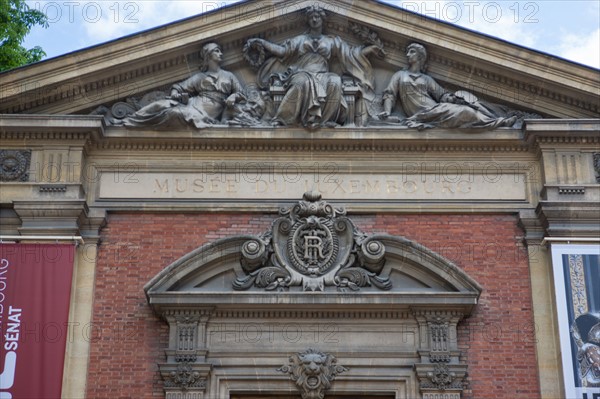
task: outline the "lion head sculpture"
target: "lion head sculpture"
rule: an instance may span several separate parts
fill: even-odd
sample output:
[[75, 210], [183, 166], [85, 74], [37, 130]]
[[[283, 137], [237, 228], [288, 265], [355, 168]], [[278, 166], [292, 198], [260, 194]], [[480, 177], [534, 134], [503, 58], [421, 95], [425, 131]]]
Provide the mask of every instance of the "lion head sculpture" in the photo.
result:
[[332, 355], [310, 348], [305, 351], [290, 356], [288, 365], [283, 366], [277, 370], [279, 371], [290, 374], [290, 378], [295, 382], [301, 393], [303, 399], [323, 399], [326, 391], [330, 386], [336, 375], [348, 370], [347, 368], [337, 365], [337, 359]]

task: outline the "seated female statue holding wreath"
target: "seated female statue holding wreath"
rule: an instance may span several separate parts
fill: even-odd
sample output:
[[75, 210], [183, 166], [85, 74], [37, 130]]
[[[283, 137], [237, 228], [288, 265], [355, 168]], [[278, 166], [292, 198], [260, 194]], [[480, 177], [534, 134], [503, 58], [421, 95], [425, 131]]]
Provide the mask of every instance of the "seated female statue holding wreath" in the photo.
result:
[[[308, 30], [302, 34], [277, 44], [258, 38], [250, 39], [244, 48], [244, 53], [249, 61], [259, 68], [258, 81], [260, 87], [267, 88], [274, 80], [285, 88], [285, 94], [271, 122], [274, 126], [302, 125], [309, 128], [334, 127], [345, 123], [347, 106], [343, 96], [342, 74], [349, 75], [360, 88], [363, 98], [370, 99], [374, 98], [373, 87], [373, 74], [372, 67], [367, 57], [372, 54], [383, 55], [382, 46], [374, 44], [359, 46], [352, 46], [337, 36], [323, 35], [323, 27], [326, 16], [325, 12], [319, 5], [307, 7], [306, 14]], [[258, 53], [262, 55], [253, 61], [247, 57], [249, 53]], [[264, 52], [271, 53], [274, 57], [264, 60]]]

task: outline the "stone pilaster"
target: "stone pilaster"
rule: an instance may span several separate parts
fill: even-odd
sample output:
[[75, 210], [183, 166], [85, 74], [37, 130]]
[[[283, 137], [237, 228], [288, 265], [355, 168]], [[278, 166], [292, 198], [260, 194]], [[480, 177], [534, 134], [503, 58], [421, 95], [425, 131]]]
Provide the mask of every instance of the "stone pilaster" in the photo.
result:
[[160, 373], [163, 379], [166, 399], [203, 399], [207, 388], [209, 375], [212, 368], [211, 364], [206, 362], [207, 347], [206, 336], [206, 325], [212, 313], [212, 309], [171, 309], [165, 311], [163, 315], [170, 327], [169, 340], [169, 348], [165, 351], [167, 356], [167, 363], [159, 365]]
[[419, 383], [419, 387], [424, 399], [459, 399], [465, 387], [465, 380], [467, 376], [467, 365], [460, 363], [460, 352], [457, 345], [457, 324], [464, 316], [461, 312], [428, 310], [412, 310], [419, 326], [420, 362], [414, 365]]

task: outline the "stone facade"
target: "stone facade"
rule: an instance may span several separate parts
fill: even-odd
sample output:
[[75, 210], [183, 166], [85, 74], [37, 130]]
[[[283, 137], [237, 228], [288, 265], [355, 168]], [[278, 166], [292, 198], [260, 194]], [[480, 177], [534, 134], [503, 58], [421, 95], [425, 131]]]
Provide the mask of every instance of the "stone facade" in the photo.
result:
[[[304, 12], [314, 1], [247, 2], [92, 49], [0, 74], [5, 95], [0, 99], [0, 211], [2, 240], [28, 242], [49, 238], [56, 242], [79, 236], [69, 320], [81, 327], [67, 346], [62, 396], [70, 398], [137, 397], [195, 398], [320, 397], [443, 398], [561, 398], [562, 376], [551, 263], [546, 242], [597, 240], [600, 224], [598, 170], [599, 120], [597, 71], [370, 1], [319, 1], [328, 18], [314, 37], [351, 60], [351, 49], [362, 52], [351, 81], [339, 71], [341, 95], [349, 113], [325, 120], [300, 118], [284, 126], [272, 126], [285, 111], [287, 86], [275, 83], [262, 94], [280, 111], [256, 121], [254, 92], [227, 93], [237, 113], [227, 120], [222, 110], [209, 110], [222, 119], [166, 129], [153, 125], [129, 126], [127, 119], [162, 112], [190, 115], [183, 83], [197, 67], [235, 77], [246, 90], [255, 86], [259, 67], [289, 38], [301, 38], [308, 25]], [[387, 84], [408, 65], [422, 78], [453, 90], [435, 98], [438, 105], [462, 92], [458, 105], [443, 105], [450, 115], [494, 116], [486, 129], [456, 128], [397, 114], [384, 115]], [[407, 44], [423, 43], [429, 57], [428, 76], [406, 57]], [[310, 71], [302, 84], [321, 79]], [[369, 80], [375, 97], [366, 102]], [[169, 105], [156, 101], [171, 93]]]

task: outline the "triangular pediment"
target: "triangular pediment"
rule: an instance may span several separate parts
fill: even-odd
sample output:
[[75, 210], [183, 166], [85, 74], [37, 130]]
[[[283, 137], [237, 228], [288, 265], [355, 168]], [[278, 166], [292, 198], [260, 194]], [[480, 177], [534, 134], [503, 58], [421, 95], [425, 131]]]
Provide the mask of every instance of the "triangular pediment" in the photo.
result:
[[[270, 1], [251, 0], [100, 45], [4, 73], [0, 76], [4, 92], [0, 104], [0, 112], [35, 114], [88, 114], [100, 106], [106, 106], [159, 89], [164, 89], [196, 72], [200, 63], [200, 49], [203, 44], [214, 41], [222, 46], [224, 55], [222, 66], [236, 75], [243, 85], [254, 85], [257, 72], [243, 58], [242, 49], [248, 38], [261, 37], [277, 43], [305, 31], [306, 25], [302, 10], [314, 4], [314, 0]], [[318, 2], [329, 13], [323, 33], [338, 36], [350, 44], [361, 44], [351, 28], [352, 23], [367, 27], [381, 38], [386, 54], [385, 58], [372, 60], [376, 93], [381, 94], [393, 73], [406, 66], [404, 51], [409, 42], [418, 42], [426, 46], [429, 53], [429, 74], [445, 87], [456, 90], [466, 88], [484, 100], [550, 118], [597, 118], [600, 114], [598, 103], [598, 71], [419, 15], [377, 1], [323, 0]]]

